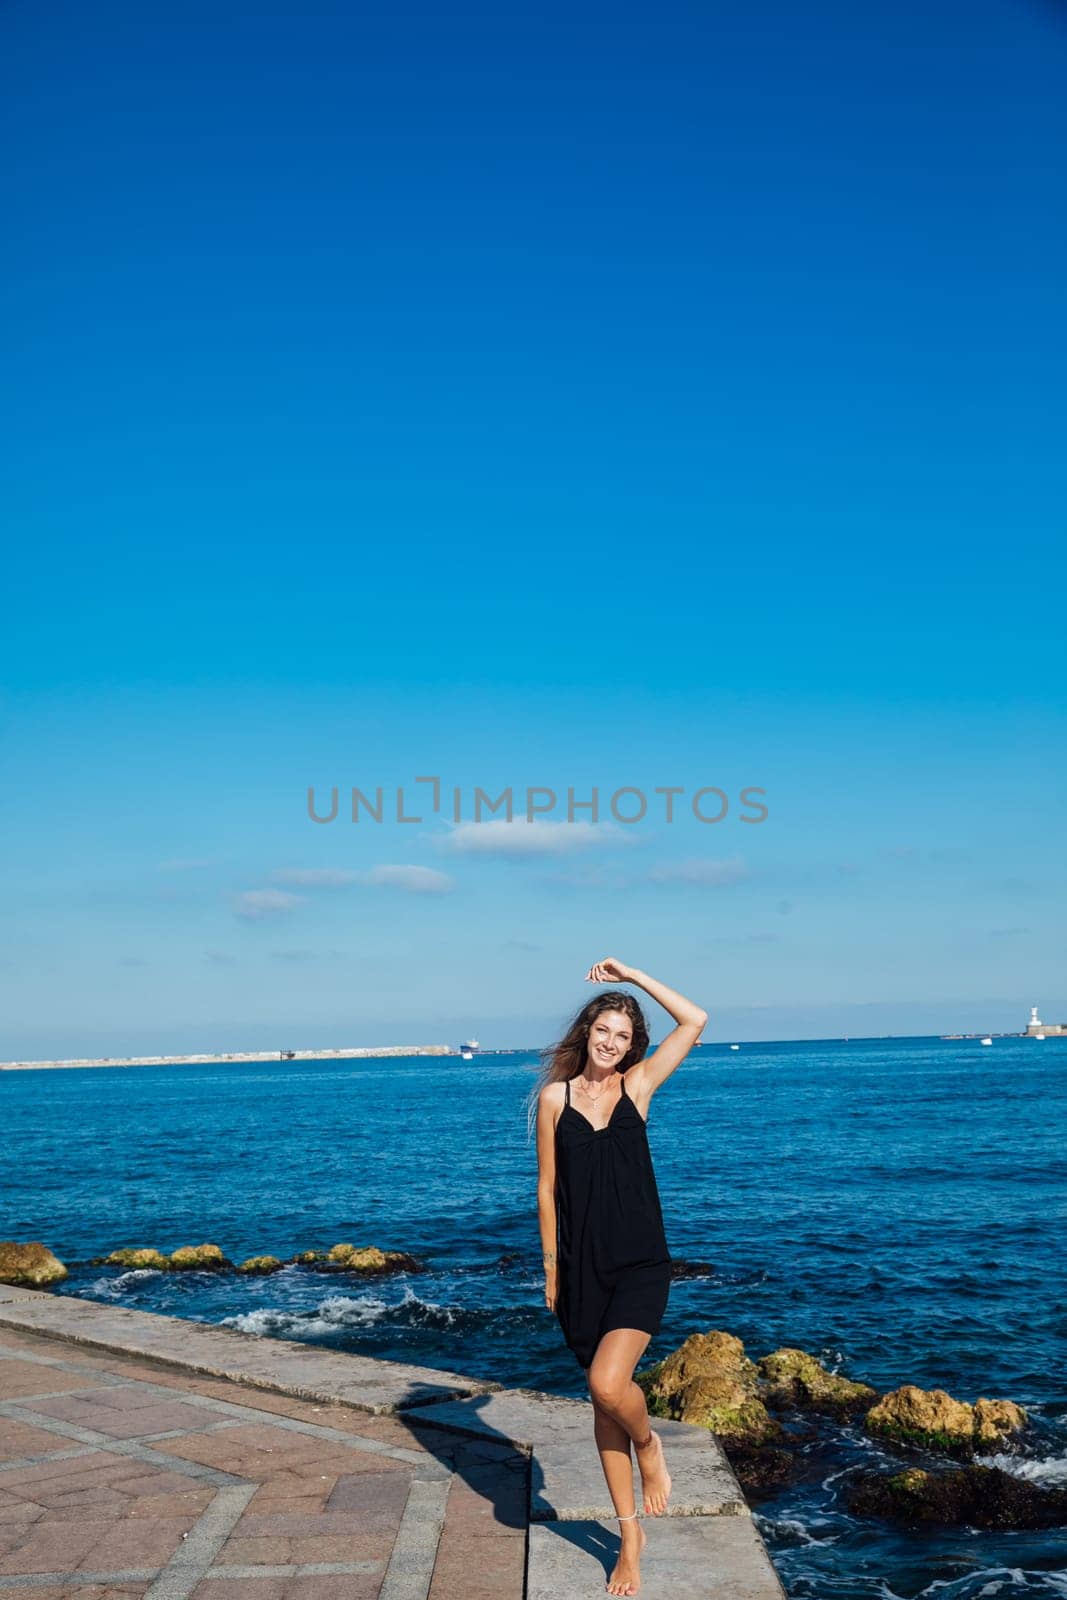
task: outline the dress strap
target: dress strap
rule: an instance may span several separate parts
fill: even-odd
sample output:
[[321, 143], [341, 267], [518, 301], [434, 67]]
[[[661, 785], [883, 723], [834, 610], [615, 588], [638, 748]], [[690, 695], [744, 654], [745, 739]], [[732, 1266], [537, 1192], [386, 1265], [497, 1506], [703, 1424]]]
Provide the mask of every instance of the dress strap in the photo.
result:
[[568, 1078], [565, 1082], [565, 1102], [568, 1107], [571, 1104], [570, 1097], [570, 1081]]
[[623, 1073], [620, 1080], [621, 1090], [621, 1097], [627, 1097], [628, 1099], [626, 1088], [626, 1075]]

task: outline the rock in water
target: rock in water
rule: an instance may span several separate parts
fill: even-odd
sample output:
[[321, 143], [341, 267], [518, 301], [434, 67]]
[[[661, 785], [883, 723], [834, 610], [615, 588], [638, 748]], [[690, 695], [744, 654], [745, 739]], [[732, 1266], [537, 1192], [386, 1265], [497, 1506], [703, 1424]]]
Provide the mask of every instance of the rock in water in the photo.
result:
[[964, 1525], [985, 1530], [1046, 1529], [1067, 1524], [1067, 1489], [1042, 1489], [999, 1469], [973, 1466], [933, 1474], [914, 1468], [892, 1476], [869, 1474], [858, 1480], [847, 1497], [850, 1510], [861, 1515], [882, 1517], [908, 1524]]
[[285, 1264], [278, 1258], [271, 1255], [262, 1255], [249, 1258], [238, 1265], [236, 1269], [238, 1273], [252, 1275], [266, 1275], [282, 1269]]
[[719, 1329], [689, 1336], [678, 1350], [653, 1367], [635, 1377], [645, 1392], [651, 1414], [705, 1426], [721, 1438], [756, 1443], [781, 1436], [781, 1425], [772, 1420], [757, 1393], [757, 1369], [745, 1355], [741, 1340]]
[[170, 1268], [175, 1270], [208, 1269], [214, 1270], [232, 1267], [232, 1263], [225, 1257], [220, 1247], [211, 1243], [204, 1243], [198, 1246], [181, 1246], [170, 1254], [169, 1261]]
[[170, 1259], [163, 1253], [153, 1247], [125, 1247], [111, 1252], [104, 1260], [104, 1264], [122, 1266], [128, 1269], [153, 1269], [163, 1271], [172, 1269]]
[[972, 1456], [976, 1448], [999, 1442], [1026, 1425], [1026, 1413], [1009, 1401], [980, 1400], [976, 1406], [955, 1400], [944, 1389], [925, 1391], [913, 1385], [905, 1385], [885, 1395], [866, 1413], [865, 1426], [872, 1435], [894, 1442], [910, 1444], [964, 1458]]
[[68, 1269], [48, 1248], [38, 1241], [23, 1243], [12, 1241], [0, 1241], [0, 1282], [26, 1287], [43, 1288], [68, 1278]]
[[801, 1349], [784, 1347], [761, 1359], [758, 1368], [762, 1383], [761, 1394], [771, 1405], [790, 1406], [845, 1416], [871, 1407], [878, 1397], [877, 1391], [868, 1385], [831, 1374], [812, 1356]]

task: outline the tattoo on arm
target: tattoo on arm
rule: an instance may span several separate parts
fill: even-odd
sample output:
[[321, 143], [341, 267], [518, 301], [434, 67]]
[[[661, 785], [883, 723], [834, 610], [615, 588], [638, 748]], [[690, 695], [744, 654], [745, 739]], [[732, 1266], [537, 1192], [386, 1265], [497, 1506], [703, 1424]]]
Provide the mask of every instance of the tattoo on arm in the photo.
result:
[[556, 1266], [556, 1252], [546, 1251], [543, 1254], [543, 1260], [546, 1268]]

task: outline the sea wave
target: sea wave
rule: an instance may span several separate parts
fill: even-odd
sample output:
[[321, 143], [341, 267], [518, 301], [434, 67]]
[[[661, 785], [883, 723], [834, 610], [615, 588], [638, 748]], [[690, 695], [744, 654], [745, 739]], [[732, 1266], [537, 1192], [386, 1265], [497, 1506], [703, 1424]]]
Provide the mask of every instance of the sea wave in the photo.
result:
[[1014, 1456], [1002, 1453], [990, 1456], [977, 1457], [976, 1462], [979, 1466], [998, 1468], [1014, 1477], [1039, 1484], [1067, 1485], [1067, 1454], [1042, 1459]]
[[222, 1324], [257, 1335], [306, 1339], [350, 1329], [363, 1329], [387, 1322], [394, 1326], [423, 1327], [451, 1329], [472, 1315], [468, 1310], [423, 1299], [408, 1287], [400, 1300], [391, 1301], [374, 1294], [359, 1296], [332, 1295], [322, 1300], [312, 1309], [303, 1311], [280, 1307], [262, 1307], [220, 1319]]
[[93, 1281], [86, 1291], [91, 1296], [106, 1299], [119, 1299], [138, 1283], [164, 1276], [162, 1269], [143, 1268], [127, 1270], [114, 1276], [105, 1276]]

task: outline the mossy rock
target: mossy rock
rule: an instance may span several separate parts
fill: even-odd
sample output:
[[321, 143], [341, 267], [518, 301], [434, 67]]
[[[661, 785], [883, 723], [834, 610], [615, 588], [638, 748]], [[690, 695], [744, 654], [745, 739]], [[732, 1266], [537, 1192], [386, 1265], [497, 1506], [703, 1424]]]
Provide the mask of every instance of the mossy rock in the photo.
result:
[[387, 1267], [389, 1260], [389, 1254], [376, 1247], [370, 1246], [353, 1248], [343, 1263], [347, 1270], [368, 1271], [380, 1271]]
[[724, 1439], [761, 1443], [781, 1436], [781, 1426], [770, 1417], [757, 1392], [757, 1368], [746, 1356], [740, 1339], [721, 1330], [711, 1330], [707, 1333], [690, 1335], [679, 1349], [637, 1377], [651, 1414], [704, 1426]]
[[44, 1288], [64, 1280], [69, 1276], [67, 1267], [40, 1240], [23, 1243], [14, 1241], [0, 1241], [0, 1282], [23, 1287]]
[[875, 1516], [912, 1526], [922, 1525], [961, 1526], [989, 1530], [1045, 1529], [1067, 1525], [1067, 1488], [1044, 1489], [999, 1469], [974, 1465], [934, 1474], [914, 1468], [892, 1475], [867, 1474], [856, 1481], [848, 1494], [849, 1509], [863, 1516]]
[[143, 1269], [168, 1270], [171, 1264], [169, 1259], [163, 1252], [151, 1247], [125, 1248], [113, 1251], [105, 1259], [105, 1264], [121, 1266], [128, 1269]]
[[770, 1444], [758, 1444], [726, 1438], [722, 1446], [747, 1500], [753, 1501], [775, 1495], [788, 1486], [797, 1478], [801, 1464], [793, 1451]]
[[218, 1246], [210, 1243], [205, 1243], [198, 1246], [190, 1246], [180, 1247], [171, 1253], [168, 1261], [172, 1270], [210, 1269], [215, 1270], [232, 1266]]
[[869, 1433], [888, 1442], [931, 1450], [961, 1459], [970, 1459], [975, 1451], [1003, 1441], [1026, 1425], [1026, 1413], [1012, 1402], [982, 1400], [975, 1406], [953, 1399], [944, 1389], [923, 1390], [913, 1385], [905, 1385], [885, 1395], [866, 1413], [865, 1426]]
[[312, 1265], [328, 1261], [329, 1257], [327, 1252], [320, 1250], [307, 1250], [296, 1255], [292, 1260], [297, 1264]]
[[841, 1417], [872, 1407], [878, 1401], [878, 1392], [870, 1386], [832, 1374], [813, 1356], [798, 1348], [784, 1347], [761, 1359], [758, 1364], [763, 1399], [773, 1405], [828, 1412]]
[[401, 1271], [419, 1271], [419, 1265], [415, 1258], [404, 1252], [396, 1251], [385, 1251], [373, 1246], [355, 1246], [347, 1244], [337, 1244], [330, 1249], [325, 1265], [333, 1269], [358, 1272], [370, 1275], [378, 1275]]
[[979, 1398], [974, 1406], [975, 1422], [974, 1436], [976, 1448], [999, 1445], [1026, 1427], [1028, 1420], [1026, 1410], [1011, 1401]]
[[265, 1275], [273, 1273], [283, 1268], [285, 1264], [282, 1260], [271, 1255], [252, 1256], [236, 1267], [238, 1273], [253, 1275]]

